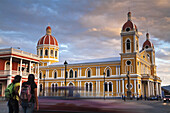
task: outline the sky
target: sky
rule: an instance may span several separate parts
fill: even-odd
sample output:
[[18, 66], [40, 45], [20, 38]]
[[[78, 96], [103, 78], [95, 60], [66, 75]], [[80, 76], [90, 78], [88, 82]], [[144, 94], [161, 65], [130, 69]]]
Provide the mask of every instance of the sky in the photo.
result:
[[170, 27], [170, 0], [0, 0], [0, 48], [19, 47], [24, 51], [36, 54], [36, 49], [37, 43], [40, 38], [45, 35], [47, 26], [50, 25], [52, 29], [52, 34], [57, 40], [59, 44], [60, 58], [60, 62], [64, 62], [64, 60], [79, 60], [92, 59], [114, 57], [118, 57], [121, 50], [121, 39], [120, 35], [121, 29], [123, 25], [127, 20], [127, 14], [130, 10], [132, 14], [132, 21], [137, 25], [140, 37], [139, 39], [140, 43], [140, 49], [142, 48], [142, 44], [146, 39], [146, 32], [149, 32], [151, 41], [154, 45], [156, 53], [156, 58], [157, 72], [158, 76], [162, 78], [162, 85], [170, 85]]

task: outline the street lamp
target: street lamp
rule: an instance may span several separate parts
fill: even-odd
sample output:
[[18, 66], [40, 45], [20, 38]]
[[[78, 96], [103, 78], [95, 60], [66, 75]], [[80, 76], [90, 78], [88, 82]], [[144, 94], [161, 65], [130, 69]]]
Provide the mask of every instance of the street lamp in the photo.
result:
[[65, 67], [65, 85], [66, 87], [66, 82], [67, 70], [66, 72], [67, 68], [67, 64], [68, 64], [66, 60], [65, 61], [64, 63]]
[[131, 95], [130, 84], [130, 78], [129, 71], [127, 71], [128, 84], [128, 86], [127, 97], [129, 100]]
[[105, 99], [105, 72], [103, 73], [104, 77], [104, 101]]
[[45, 73], [44, 75], [44, 87], [43, 92], [43, 96], [45, 96]]
[[67, 70], [66, 72], [67, 68], [67, 64], [68, 64], [66, 60], [65, 61], [64, 63], [65, 67], [65, 98], [66, 96], [66, 82]]

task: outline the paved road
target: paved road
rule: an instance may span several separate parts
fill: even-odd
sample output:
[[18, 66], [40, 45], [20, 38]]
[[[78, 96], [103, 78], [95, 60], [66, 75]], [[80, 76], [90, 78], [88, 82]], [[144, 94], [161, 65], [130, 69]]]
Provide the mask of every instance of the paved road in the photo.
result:
[[[40, 111], [35, 113], [55, 113], [57, 112], [55, 111], [59, 111], [56, 113], [71, 112], [69, 113], [73, 113], [77, 112], [73, 110], [79, 110], [79, 113], [92, 113], [99, 112], [103, 113], [105, 112], [110, 113], [114, 112], [119, 113], [170, 113], [170, 103], [164, 103], [160, 101], [141, 101], [129, 100], [125, 102], [119, 99], [112, 100], [114, 99], [106, 100], [98, 99], [94, 99], [88, 100], [90, 99], [82, 100], [63, 100], [47, 99], [49, 98], [44, 99], [40, 98], [39, 101], [40, 107]], [[5, 101], [0, 101], [0, 113], [8, 113], [8, 109], [6, 105], [8, 103]], [[50, 112], [50, 111], [46, 112], [48, 111], [46, 110], [54, 110]], [[22, 111], [20, 108], [20, 113], [22, 113]]]

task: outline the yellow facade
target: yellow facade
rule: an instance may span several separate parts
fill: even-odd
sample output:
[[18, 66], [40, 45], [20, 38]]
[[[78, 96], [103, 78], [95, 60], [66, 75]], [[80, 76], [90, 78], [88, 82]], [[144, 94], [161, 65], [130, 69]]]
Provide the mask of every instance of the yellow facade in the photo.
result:
[[[70, 60], [66, 70], [65, 69], [64, 63], [55, 63], [58, 61], [54, 60], [59, 58], [58, 57], [46, 56], [41, 56], [44, 65], [40, 67], [40, 95], [42, 95], [43, 91], [42, 89], [46, 88], [45, 94], [51, 96], [59, 96], [64, 94], [62, 90], [57, 91], [52, 89], [65, 86], [66, 82], [66, 86], [75, 86], [81, 89], [77, 92], [82, 96], [95, 96], [99, 97], [104, 96], [104, 92], [106, 97], [120, 97], [123, 95], [127, 95], [128, 88], [127, 87], [128, 83], [127, 78], [127, 73], [130, 72], [130, 83], [132, 95], [137, 96], [152, 96], [161, 95], [161, 89], [160, 91], [161, 82], [160, 78], [156, 74], [155, 55], [155, 51], [153, 47], [145, 48], [139, 51], [139, 37], [137, 27], [128, 26], [129, 24], [124, 24], [121, 33], [121, 48], [120, 57], [112, 58], [101, 59], [87, 60], [80, 63], [72, 62]], [[50, 46], [47, 48], [44, 46], [43, 48], [39, 48], [38, 51], [47, 49], [52, 50], [59, 51], [58, 47], [55, 49]], [[130, 24], [132, 23], [129, 16], [126, 23], [130, 21]], [[45, 60], [45, 58], [55, 58], [52, 60]], [[65, 71], [67, 71], [67, 77], [65, 82]], [[45, 76], [45, 82], [44, 79], [44, 74]], [[103, 76], [105, 72], [105, 77]]]

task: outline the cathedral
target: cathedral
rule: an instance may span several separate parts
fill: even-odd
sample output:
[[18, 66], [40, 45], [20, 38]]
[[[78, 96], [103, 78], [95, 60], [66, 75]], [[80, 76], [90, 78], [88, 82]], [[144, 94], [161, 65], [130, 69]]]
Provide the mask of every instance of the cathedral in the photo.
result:
[[[156, 72], [155, 55], [155, 51], [153, 43], [150, 40], [149, 33], [146, 34], [146, 39], [141, 49], [139, 47], [139, 38], [138, 29], [136, 25], [132, 21], [131, 16], [131, 12], [128, 12], [127, 16], [127, 20], [124, 24], [121, 31], [120, 35], [121, 41], [121, 49], [120, 54], [116, 57], [106, 58], [100, 59], [96, 59], [77, 61], [68, 61], [68, 64], [66, 61], [61, 63], [59, 61], [59, 45], [55, 37], [51, 35], [52, 31], [51, 27], [49, 25], [46, 29], [46, 35], [39, 39], [37, 46], [37, 54], [40, 58], [39, 77], [39, 94], [41, 95], [45, 94], [47, 96], [58, 96], [62, 95], [62, 91], [56, 89], [60, 87], [69, 86], [74, 86], [82, 90], [77, 90], [81, 97], [104, 97], [102, 96], [111, 97], [120, 97], [123, 95], [127, 96], [128, 87], [130, 87], [131, 93], [132, 95], [137, 96], [141, 96], [141, 95], [149, 97], [152, 96], [161, 96], [161, 82], [160, 77], [158, 77]], [[130, 86], [128, 84], [127, 77], [127, 73], [129, 73], [130, 79]]]

